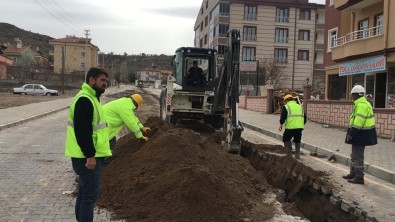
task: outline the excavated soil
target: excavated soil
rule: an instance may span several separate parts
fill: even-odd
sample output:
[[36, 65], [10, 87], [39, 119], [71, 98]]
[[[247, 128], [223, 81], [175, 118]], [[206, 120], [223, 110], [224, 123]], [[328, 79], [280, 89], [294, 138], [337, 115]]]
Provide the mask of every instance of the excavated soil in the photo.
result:
[[171, 125], [156, 118], [148, 118], [146, 125], [151, 127], [152, 131], [147, 135], [151, 138], [147, 143], [131, 139], [129, 134], [118, 140], [117, 147], [114, 153], [114, 160], [105, 167], [102, 179], [102, 195], [98, 202], [98, 206], [106, 208], [114, 213], [114, 219], [126, 219], [130, 221], [237, 221], [248, 218], [254, 221], [262, 221], [273, 217], [274, 208], [273, 204], [263, 204], [262, 199], [264, 192], [271, 188], [262, 175], [249, 164], [248, 160], [238, 155], [229, 154], [220, 148], [216, 141], [220, 134], [215, 134], [214, 138], [203, 140], [200, 135], [189, 129], [175, 128]]
[[[152, 131], [148, 133], [149, 141], [145, 142], [136, 140], [133, 135], [125, 131], [124, 136], [118, 139], [116, 148], [113, 153], [113, 160], [105, 166], [101, 183], [101, 196], [96, 205], [111, 211], [113, 220], [140, 221], [186, 221], [190, 222], [215, 221], [298, 221], [278, 219], [278, 206], [276, 202], [264, 199], [272, 194], [276, 194], [277, 200], [281, 202], [282, 210], [289, 215], [302, 218], [307, 218], [311, 221], [333, 222], [338, 221], [362, 221], [364, 220], [342, 210], [339, 205], [332, 204], [329, 200], [333, 187], [324, 172], [315, 171], [292, 158], [284, 156], [284, 147], [276, 145], [255, 144], [244, 140], [240, 155], [230, 154], [223, 150], [219, 144], [225, 139], [226, 134], [194, 122], [179, 122], [176, 127], [153, 116], [157, 116], [159, 107], [156, 98], [144, 94], [144, 106], [135, 112], [145, 126], [151, 127]], [[121, 94], [113, 97], [125, 96]]]

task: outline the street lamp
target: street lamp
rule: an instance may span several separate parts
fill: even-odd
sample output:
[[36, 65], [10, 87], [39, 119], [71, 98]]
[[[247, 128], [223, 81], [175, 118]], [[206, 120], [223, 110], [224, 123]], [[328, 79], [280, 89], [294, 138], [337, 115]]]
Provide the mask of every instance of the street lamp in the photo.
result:
[[310, 85], [309, 84], [310, 79], [307, 77], [305, 81], [306, 81], [306, 86]]

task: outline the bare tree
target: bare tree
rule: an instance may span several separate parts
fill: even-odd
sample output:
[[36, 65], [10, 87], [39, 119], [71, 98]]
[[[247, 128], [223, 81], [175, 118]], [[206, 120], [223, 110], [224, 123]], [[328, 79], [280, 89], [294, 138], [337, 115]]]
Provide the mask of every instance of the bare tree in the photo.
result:
[[281, 60], [278, 60], [277, 58], [264, 58], [259, 60], [259, 71], [263, 73], [264, 81], [263, 81], [265, 85], [268, 84], [272, 85], [275, 89], [281, 86], [281, 82], [285, 81], [289, 78], [286, 74], [287, 68], [287, 64], [285, 63], [280, 63], [285, 61]]
[[17, 65], [20, 65], [22, 69], [22, 78], [20, 79], [25, 79], [26, 75], [26, 74], [30, 73], [35, 64], [35, 60], [32, 54], [30, 53], [23, 53], [21, 57], [19, 61], [18, 59]]

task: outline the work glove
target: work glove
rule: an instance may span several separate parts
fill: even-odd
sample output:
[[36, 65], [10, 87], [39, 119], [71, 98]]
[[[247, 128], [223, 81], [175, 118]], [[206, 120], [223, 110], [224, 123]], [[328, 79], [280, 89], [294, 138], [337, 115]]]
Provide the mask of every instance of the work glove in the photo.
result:
[[151, 128], [149, 127], [144, 127], [140, 129], [144, 132], [142, 133], [145, 133], [152, 131], [151, 130]]
[[145, 141], [146, 143], [149, 139], [149, 138], [144, 136], [140, 138], [140, 139]]

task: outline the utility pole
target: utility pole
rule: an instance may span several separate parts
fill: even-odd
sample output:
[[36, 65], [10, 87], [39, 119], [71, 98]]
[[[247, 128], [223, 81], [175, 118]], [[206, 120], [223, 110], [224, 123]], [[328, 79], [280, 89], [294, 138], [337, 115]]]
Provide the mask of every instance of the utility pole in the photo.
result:
[[65, 57], [66, 43], [65, 46], [62, 47], [62, 92], [63, 96], [65, 94], [64, 90], [65, 86]]
[[85, 40], [86, 40], [85, 44], [86, 42], [85, 47], [85, 68], [84, 66], [85, 75], [84, 82], [86, 81], [87, 73], [87, 67], [89, 59], [88, 56], [88, 52], [87, 54], [88, 50], [87, 51], [88, 47], [88, 37], [90, 34], [90, 30], [84, 30], [85, 32], [85, 37], [86, 35]]

